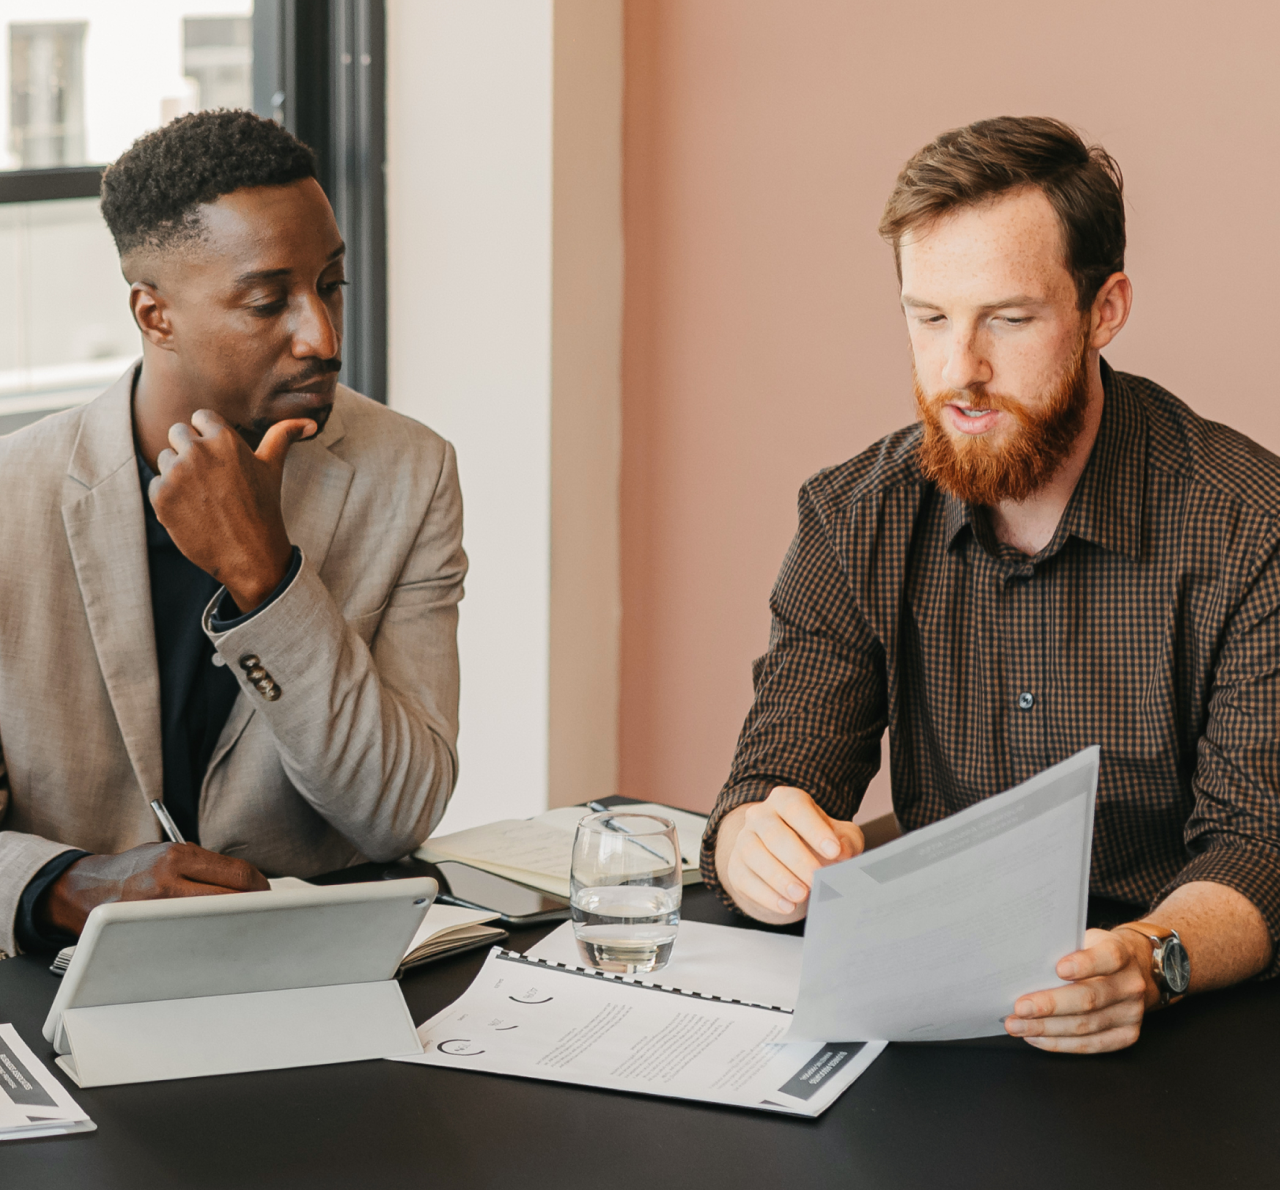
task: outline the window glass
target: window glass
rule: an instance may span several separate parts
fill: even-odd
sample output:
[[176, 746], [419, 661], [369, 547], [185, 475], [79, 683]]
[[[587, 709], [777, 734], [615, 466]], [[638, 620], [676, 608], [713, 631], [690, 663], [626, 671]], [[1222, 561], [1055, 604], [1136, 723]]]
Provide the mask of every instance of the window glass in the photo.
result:
[[[141, 135], [186, 112], [208, 108], [252, 106], [252, 0], [5, 0], [0, 10], [5, 42], [0, 57], [0, 171], [107, 164]], [[128, 309], [128, 291], [96, 199], [65, 199], [39, 202], [0, 203], [0, 434], [54, 411], [88, 399], [114, 380], [140, 351], [139, 338]]]
[[23, 169], [75, 165], [85, 162], [84, 97], [83, 93], [85, 21], [53, 23], [12, 23], [9, 28], [9, 165]]
[[7, 44], [0, 62], [0, 122], [7, 131], [0, 168], [12, 169], [108, 163], [141, 134], [188, 111], [209, 107], [251, 107], [252, 0], [4, 0], [1, 10]]

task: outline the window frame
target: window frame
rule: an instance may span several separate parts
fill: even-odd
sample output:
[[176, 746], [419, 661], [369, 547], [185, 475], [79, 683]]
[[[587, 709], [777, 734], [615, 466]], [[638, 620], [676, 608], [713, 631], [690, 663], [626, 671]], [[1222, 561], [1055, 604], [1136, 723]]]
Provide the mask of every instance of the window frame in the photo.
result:
[[[383, 404], [387, 399], [386, 134], [386, 23], [385, 0], [255, 0], [252, 20], [253, 70], [253, 110], [278, 121], [317, 151], [320, 178], [347, 244], [347, 275], [352, 284], [346, 295], [342, 382]], [[99, 197], [105, 164], [0, 171], [0, 203], [21, 203]]]
[[342, 382], [382, 404], [387, 401], [386, 139], [385, 60], [386, 0], [255, 0], [253, 20], [253, 100], [256, 113], [277, 120], [317, 152], [320, 182], [328, 196], [347, 245], [346, 267], [351, 286], [346, 295]]

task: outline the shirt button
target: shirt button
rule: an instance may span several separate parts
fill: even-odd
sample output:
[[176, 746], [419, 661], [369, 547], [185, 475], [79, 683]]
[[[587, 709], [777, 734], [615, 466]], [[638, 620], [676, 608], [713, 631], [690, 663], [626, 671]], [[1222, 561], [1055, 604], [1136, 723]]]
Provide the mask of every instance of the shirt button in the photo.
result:
[[1017, 703], [1020, 710], [1024, 711], [1028, 711], [1032, 709], [1035, 703], [1035, 696], [1030, 692], [1023, 692], [1018, 696]]

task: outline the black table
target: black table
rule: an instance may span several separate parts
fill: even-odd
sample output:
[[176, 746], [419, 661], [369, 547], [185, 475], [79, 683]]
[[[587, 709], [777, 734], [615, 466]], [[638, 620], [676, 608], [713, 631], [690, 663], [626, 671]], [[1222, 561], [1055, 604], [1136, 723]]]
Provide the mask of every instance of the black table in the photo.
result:
[[[933, 1045], [892, 1045], [817, 1122], [387, 1061], [88, 1090], [67, 1086], [100, 1127], [87, 1136], [0, 1143], [0, 1188], [18, 1190], [121, 1188], [125, 1190], [303, 1190], [419, 1187], [578, 1188], [617, 1190], [698, 1187], [894, 1187], [1072, 1190], [1280, 1186], [1280, 987], [1253, 984], [1187, 1001], [1150, 1020], [1138, 1045], [1119, 1054], [1082, 1058], [1044, 1054], [1012, 1039]], [[40, 1057], [51, 1056], [40, 1030], [58, 984], [42, 959], [24, 957], [0, 963], [0, 1021], [11, 1021]], [[481, 951], [407, 973], [402, 986], [415, 1021], [423, 1021], [461, 994], [482, 964]], [[688, 888], [684, 911], [690, 919], [741, 924], [702, 888]], [[523, 950], [545, 935], [546, 928], [513, 934], [512, 946]]]

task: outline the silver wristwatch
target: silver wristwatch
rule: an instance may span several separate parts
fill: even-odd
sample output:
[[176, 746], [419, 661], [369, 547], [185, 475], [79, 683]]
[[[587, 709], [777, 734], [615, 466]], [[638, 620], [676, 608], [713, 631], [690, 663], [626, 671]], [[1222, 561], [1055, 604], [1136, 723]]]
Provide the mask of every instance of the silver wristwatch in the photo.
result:
[[1138, 932], [1152, 944], [1152, 974], [1160, 995], [1159, 1007], [1163, 1007], [1185, 994], [1189, 985], [1190, 967], [1189, 957], [1177, 931], [1145, 921], [1138, 921], [1115, 927]]

